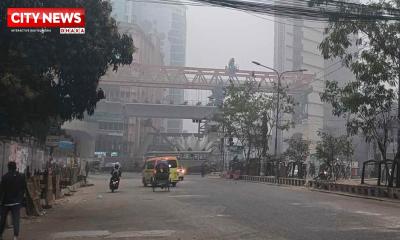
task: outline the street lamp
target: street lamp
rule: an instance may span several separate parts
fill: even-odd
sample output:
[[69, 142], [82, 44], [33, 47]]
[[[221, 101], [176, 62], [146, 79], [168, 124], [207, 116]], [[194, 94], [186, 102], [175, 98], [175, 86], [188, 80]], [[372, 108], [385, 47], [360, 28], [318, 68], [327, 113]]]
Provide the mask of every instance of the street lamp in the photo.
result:
[[252, 61], [253, 64], [266, 68], [273, 71], [277, 74], [278, 78], [277, 95], [276, 114], [275, 138], [275, 142], [274, 153], [276, 160], [277, 158], [277, 152], [278, 140], [277, 142], [278, 130], [279, 113], [280, 97], [280, 92], [281, 78], [284, 74], [288, 73], [301, 72], [307, 71], [306, 69], [302, 69], [285, 71], [280, 73], [278, 70], [271, 68], [260, 63], [255, 61]]

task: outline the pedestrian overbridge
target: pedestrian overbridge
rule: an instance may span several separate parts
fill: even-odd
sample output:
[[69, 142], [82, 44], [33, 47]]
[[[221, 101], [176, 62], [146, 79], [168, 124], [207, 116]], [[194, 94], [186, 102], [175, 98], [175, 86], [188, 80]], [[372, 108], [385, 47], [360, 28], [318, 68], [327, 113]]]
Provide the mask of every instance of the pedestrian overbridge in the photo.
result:
[[101, 101], [97, 106], [94, 117], [99, 118], [103, 115], [110, 115], [131, 117], [150, 118], [180, 119], [204, 119], [212, 117], [215, 112], [217, 111], [217, 107], [213, 106], [201, 106], [181, 105], [161, 104], [139, 103], [126, 103], [105, 101]]
[[[226, 87], [232, 84], [239, 85], [249, 80], [258, 82], [260, 91], [275, 92], [274, 86], [276, 86], [278, 77], [276, 73], [272, 72], [259, 71], [239, 70], [204, 68], [166, 66], [158, 66], [134, 64], [133, 66], [125, 67], [120, 67], [117, 72], [113, 71], [108, 71], [106, 75], [100, 81], [101, 85], [109, 85], [130, 86], [156, 88], [171, 88], [186, 89], [213, 90], [217, 87], [221, 86]], [[302, 91], [313, 80], [315, 76], [311, 74], [295, 73], [287, 73], [282, 77], [281, 82], [282, 86], [288, 87], [290, 92]]]

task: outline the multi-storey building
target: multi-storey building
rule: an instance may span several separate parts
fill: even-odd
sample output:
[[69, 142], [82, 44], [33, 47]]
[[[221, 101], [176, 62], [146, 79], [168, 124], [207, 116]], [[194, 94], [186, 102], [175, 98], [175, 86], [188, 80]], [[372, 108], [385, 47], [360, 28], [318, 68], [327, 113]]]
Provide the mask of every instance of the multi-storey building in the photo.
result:
[[[150, 126], [146, 125], [147, 119], [138, 118], [112, 114], [95, 112], [94, 116], [89, 116], [85, 117], [84, 121], [73, 121], [64, 125], [65, 129], [82, 143], [82, 151], [80, 151], [82, 157], [92, 157], [95, 155], [104, 157], [110, 161], [119, 161], [126, 162], [128, 165], [138, 160], [144, 151], [146, 138], [152, 130]], [[162, 101], [165, 90], [158, 88], [149, 88], [130, 86], [122, 86], [116, 81], [120, 81], [127, 75], [136, 64], [163, 65], [163, 55], [161, 49], [161, 40], [157, 34], [151, 34], [144, 31], [137, 25], [131, 23], [119, 22], [118, 24], [121, 33], [127, 33], [132, 37], [136, 50], [133, 56], [134, 63], [129, 66], [120, 66], [117, 72], [110, 71], [102, 78], [102, 82], [106, 80], [108, 84], [99, 83], [106, 95], [106, 101], [126, 103], [158, 103]], [[153, 119], [152, 126], [156, 128], [160, 128], [162, 124], [162, 120]], [[111, 85], [112, 80], [117, 82]]]
[[[307, 69], [307, 73], [315, 74], [316, 76], [310, 86], [311, 91], [302, 98], [303, 103], [301, 106], [305, 109], [302, 109], [303, 115], [297, 122], [296, 128], [284, 133], [278, 141], [282, 142], [282, 138], [287, 138], [295, 133], [299, 133], [303, 134], [304, 138], [311, 140], [314, 146], [318, 140], [318, 130], [324, 129], [324, 104], [321, 100], [319, 95], [323, 90], [325, 67], [325, 62], [319, 51], [318, 46], [323, 39], [323, 31], [324, 23], [310, 22], [299, 20], [292, 20], [276, 18], [275, 29], [275, 42], [274, 67], [281, 72], [291, 70]], [[281, 152], [285, 149], [280, 149]]]
[[[185, 66], [186, 60], [186, 6], [177, 4], [175, 5], [140, 2], [136, 2], [123, 0], [113, 0], [114, 14], [116, 19], [139, 25], [142, 29], [148, 33], [156, 33], [160, 35], [162, 39], [161, 45], [164, 58], [165, 65], [178, 66]], [[168, 89], [164, 96], [166, 101], [174, 104], [180, 104], [184, 102], [184, 90], [180, 89]], [[165, 119], [163, 126], [164, 131], [173, 133], [182, 132], [182, 128], [183, 124], [182, 120], [174, 119]]]
[[[332, 115], [332, 106], [321, 101], [320, 96], [324, 89], [324, 82], [327, 80], [334, 80], [343, 83], [354, 80], [354, 76], [347, 68], [343, 66], [340, 59], [325, 60], [320, 51], [319, 46], [324, 38], [324, 29], [327, 23], [303, 20], [296, 20], [281, 18], [277, 17], [275, 25], [275, 43], [274, 66], [277, 70], [282, 71], [302, 69], [307, 69], [307, 73], [315, 74], [315, 80], [309, 85], [311, 92], [299, 99], [304, 103], [299, 105], [303, 107], [300, 112], [303, 112], [302, 119], [298, 121], [296, 127], [287, 132], [281, 134], [277, 141], [281, 141], [296, 133], [302, 133], [304, 137], [312, 142], [312, 154], [316, 143], [319, 139], [318, 134], [320, 130], [328, 131], [337, 136], [347, 134], [345, 125], [347, 120], [343, 118], [337, 117]], [[366, 159], [365, 145], [358, 136], [353, 139], [356, 147], [355, 152], [355, 158], [360, 161]], [[280, 152], [284, 151], [285, 145], [283, 143]], [[358, 51], [355, 48], [349, 51]]]

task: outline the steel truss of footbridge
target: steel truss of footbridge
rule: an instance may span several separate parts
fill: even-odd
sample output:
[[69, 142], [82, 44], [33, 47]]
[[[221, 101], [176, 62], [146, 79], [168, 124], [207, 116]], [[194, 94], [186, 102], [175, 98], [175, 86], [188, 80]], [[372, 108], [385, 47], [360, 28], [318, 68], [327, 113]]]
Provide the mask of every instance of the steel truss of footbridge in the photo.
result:
[[[188, 67], [160, 66], [154, 66], [134, 64], [133, 66], [127, 67], [121, 67], [117, 72], [113, 71], [109, 71], [101, 80], [101, 85], [110, 85], [131, 86], [157, 88], [199, 89], [200, 90], [212, 90], [220, 86], [227, 87], [232, 84], [239, 85], [249, 80], [256, 81], [259, 85], [259, 90], [272, 93], [276, 91], [277, 76], [274, 72], [239, 70], [231, 71], [227, 69], [200, 68]], [[281, 80], [282, 87], [288, 87], [291, 93], [300, 92], [304, 90], [314, 78], [315, 76], [311, 74], [295, 73], [286, 73]]]

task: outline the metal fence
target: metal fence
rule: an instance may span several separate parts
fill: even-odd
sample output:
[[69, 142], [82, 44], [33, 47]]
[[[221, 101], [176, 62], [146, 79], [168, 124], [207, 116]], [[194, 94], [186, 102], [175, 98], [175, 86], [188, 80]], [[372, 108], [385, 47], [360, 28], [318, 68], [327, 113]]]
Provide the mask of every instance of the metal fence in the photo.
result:
[[268, 183], [277, 184], [288, 185], [299, 186], [303, 186], [306, 184], [306, 180], [305, 179], [289, 178], [278, 178], [271, 176], [257, 176], [241, 175], [240, 178], [240, 180], [242, 180], [254, 182]]

